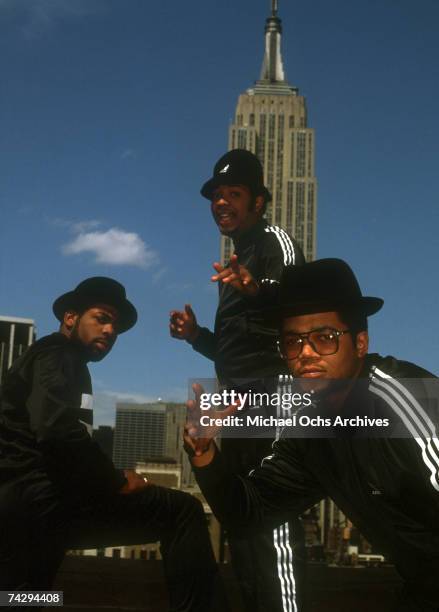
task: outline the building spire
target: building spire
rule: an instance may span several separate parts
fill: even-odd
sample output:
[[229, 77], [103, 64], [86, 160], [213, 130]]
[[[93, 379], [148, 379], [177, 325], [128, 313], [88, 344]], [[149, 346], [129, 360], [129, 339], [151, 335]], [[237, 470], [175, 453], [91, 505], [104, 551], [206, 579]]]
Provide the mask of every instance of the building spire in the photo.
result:
[[261, 74], [260, 81], [272, 83], [285, 83], [285, 76], [281, 53], [281, 41], [282, 27], [281, 20], [277, 17], [278, 5], [277, 0], [271, 0], [271, 16], [267, 18], [265, 28], [265, 51]]

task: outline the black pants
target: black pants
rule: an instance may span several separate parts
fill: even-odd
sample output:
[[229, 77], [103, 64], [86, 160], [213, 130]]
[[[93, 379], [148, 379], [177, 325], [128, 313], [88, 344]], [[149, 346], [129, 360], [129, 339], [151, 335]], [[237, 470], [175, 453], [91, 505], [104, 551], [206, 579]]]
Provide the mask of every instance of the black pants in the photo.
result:
[[[260, 529], [257, 533], [243, 536], [231, 533], [227, 535], [229, 543], [233, 568], [239, 583], [244, 604], [245, 612], [304, 612], [306, 608], [305, 596], [306, 586], [305, 574], [306, 570], [306, 555], [304, 531], [301, 521], [298, 517], [291, 517], [290, 521], [275, 529]], [[252, 438], [245, 439], [224, 438], [221, 442], [221, 451], [230, 470], [244, 477], [272, 451], [272, 440]]]
[[306, 565], [303, 528], [299, 519], [295, 518], [290, 522], [273, 529], [266, 529], [248, 537], [241, 537], [235, 534], [228, 534], [228, 538], [234, 570], [240, 586], [246, 612], [302, 612], [305, 608], [304, 595]]
[[202, 612], [228, 609], [212, 551], [206, 521], [201, 503], [195, 498], [182, 492], [155, 486], [151, 486], [141, 492], [126, 496], [114, 495], [103, 503], [97, 503], [79, 508], [68, 507], [49, 494], [31, 495], [29, 489], [16, 487], [0, 487], [0, 590], [50, 590], [66, 549], [73, 547], [89, 548], [160, 541], [171, 612]]

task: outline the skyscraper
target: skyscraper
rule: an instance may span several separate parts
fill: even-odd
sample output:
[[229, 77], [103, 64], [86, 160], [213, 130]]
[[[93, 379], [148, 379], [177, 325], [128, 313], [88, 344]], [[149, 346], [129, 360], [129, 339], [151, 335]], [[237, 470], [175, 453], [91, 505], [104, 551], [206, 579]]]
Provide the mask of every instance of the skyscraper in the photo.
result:
[[113, 452], [113, 460], [116, 467], [124, 469], [133, 468], [137, 462], [144, 461], [148, 456], [161, 457], [165, 455], [166, 415], [166, 405], [158, 402], [154, 404], [126, 404], [116, 403], [116, 419]]
[[[271, 15], [266, 19], [265, 34], [265, 50], [260, 78], [254, 86], [239, 96], [234, 120], [229, 129], [229, 149], [240, 148], [248, 149], [257, 155], [263, 165], [265, 183], [273, 197], [265, 216], [269, 222], [281, 226], [297, 239], [308, 261], [314, 259], [316, 254], [317, 183], [314, 168], [314, 130], [308, 127], [306, 101], [297, 88], [289, 84], [286, 78], [281, 53], [282, 24], [277, 14], [277, 0], [271, 0]], [[226, 262], [232, 253], [231, 239], [223, 237], [221, 241], [221, 261]]]
[[35, 324], [33, 320], [6, 316], [0, 316], [0, 384], [7, 371], [11, 366], [14, 360], [20, 356], [35, 340]]
[[116, 419], [113, 450], [113, 460], [117, 468], [134, 468], [137, 463], [153, 458], [156, 460], [170, 457], [182, 465], [185, 454], [183, 450], [183, 431], [186, 415], [185, 405], [159, 401], [154, 403], [134, 404], [116, 403]]

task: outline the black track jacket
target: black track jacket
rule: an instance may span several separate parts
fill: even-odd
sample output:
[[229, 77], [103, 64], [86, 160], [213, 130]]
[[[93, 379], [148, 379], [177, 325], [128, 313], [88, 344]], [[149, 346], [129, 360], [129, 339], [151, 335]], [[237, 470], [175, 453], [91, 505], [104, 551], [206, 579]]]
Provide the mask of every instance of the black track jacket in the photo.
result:
[[215, 362], [216, 373], [220, 381], [226, 384], [238, 378], [256, 378], [274, 376], [285, 372], [285, 366], [277, 351], [277, 330], [269, 326], [264, 318], [263, 309], [270, 304], [284, 267], [291, 265], [300, 265], [304, 263], [304, 257], [298, 244], [280, 227], [269, 225], [263, 218], [241, 236], [234, 244], [239, 263], [247, 268], [260, 286], [260, 293], [254, 297], [246, 296], [229, 285], [223, 283], [219, 283], [219, 303], [216, 315], [214, 333], [206, 328], [201, 328], [199, 336], [192, 345], [194, 349]]
[[[415, 365], [392, 358], [368, 355], [362, 377], [374, 414], [393, 416], [411, 435], [404, 437], [364, 437], [288, 438], [286, 433], [274, 443], [272, 453], [248, 477], [240, 477], [229, 472], [219, 450], [209, 466], [194, 469], [199, 485], [217, 517], [231, 529], [256, 528], [263, 522], [274, 525], [281, 524], [291, 512], [300, 514], [328, 495], [371, 542], [376, 545], [393, 561], [404, 578], [419, 583], [439, 577], [439, 443], [436, 435], [436, 424], [427, 416], [426, 395], [426, 377], [432, 385], [438, 382], [433, 376]], [[355, 399], [349, 395], [342, 410], [349, 408], [351, 414], [356, 411]], [[437, 413], [437, 396], [428, 400]]]
[[123, 473], [115, 468], [91, 437], [92, 412], [87, 406], [87, 399], [91, 399], [91, 382], [84, 355], [80, 346], [59, 332], [39, 339], [13, 365], [5, 377], [0, 393], [0, 485], [14, 484], [29, 487], [38, 495], [43, 492], [75, 501], [87, 500], [118, 491], [126, 481]]

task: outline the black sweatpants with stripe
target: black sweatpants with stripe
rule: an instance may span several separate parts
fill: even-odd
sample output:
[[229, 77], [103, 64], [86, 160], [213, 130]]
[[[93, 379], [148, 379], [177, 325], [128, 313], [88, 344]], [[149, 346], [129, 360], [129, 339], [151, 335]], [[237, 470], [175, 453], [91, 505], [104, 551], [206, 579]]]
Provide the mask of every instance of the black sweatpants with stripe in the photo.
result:
[[169, 610], [173, 612], [200, 612], [228, 610], [222, 585], [218, 575], [202, 505], [195, 497], [182, 492], [152, 485], [141, 492], [128, 495], [114, 495], [102, 503], [96, 503], [79, 508], [69, 508], [50, 494], [39, 489], [17, 484], [0, 486], [0, 590], [50, 590], [66, 549], [75, 547], [90, 548], [135, 544], [160, 541], [163, 562], [169, 597]]
[[261, 530], [256, 534], [249, 537], [240, 537], [236, 535], [228, 534], [228, 540], [235, 574], [239, 582], [246, 612], [303, 612], [305, 608], [305, 575], [306, 569], [303, 528], [299, 518], [274, 529]]
[[[293, 516], [290, 521], [274, 529], [259, 529], [258, 533], [242, 535], [231, 533], [227, 534], [234, 571], [239, 583], [242, 597], [246, 612], [306, 612], [306, 555], [304, 531], [300, 518]], [[231, 470], [235, 473], [245, 476], [270, 452], [272, 440], [266, 439], [231, 439], [224, 438], [221, 442], [222, 454]]]

